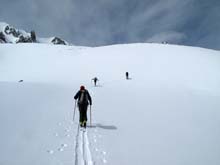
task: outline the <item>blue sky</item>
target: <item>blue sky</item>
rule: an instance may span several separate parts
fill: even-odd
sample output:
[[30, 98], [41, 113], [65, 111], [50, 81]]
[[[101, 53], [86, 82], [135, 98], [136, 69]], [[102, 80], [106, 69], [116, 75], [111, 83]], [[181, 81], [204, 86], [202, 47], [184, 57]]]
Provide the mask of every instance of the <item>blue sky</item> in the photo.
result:
[[56, 35], [74, 44], [79, 45], [95, 46], [122, 43], [145, 42], [158, 42], [167, 41], [171, 43], [205, 47], [215, 49], [220, 49], [220, 0], [61, 0], [0, 0], [0, 21], [8, 23], [18, 28], [28, 31], [35, 30], [38, 36], [45, 37]]

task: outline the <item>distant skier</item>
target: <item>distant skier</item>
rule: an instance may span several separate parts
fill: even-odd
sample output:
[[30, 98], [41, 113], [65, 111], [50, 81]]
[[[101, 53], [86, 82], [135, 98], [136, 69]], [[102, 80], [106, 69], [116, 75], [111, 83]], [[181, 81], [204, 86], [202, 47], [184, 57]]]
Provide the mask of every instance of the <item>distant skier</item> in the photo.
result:
[[127, 71], [125, 74], [126, 76], [127, 81], [129, 78], [129, 73]]
[[79, 120], [80, 124], [81, 127], [85, 127], [86, 129], [87, 115], [87, 108], [89, 104], [91, 107], [92, 103], [92, 100], [90, 95], [88, 91], [89, 90], [86, 90], [84, 86], [81, 86], [79, 91], [78, 91], [74, 97], [75, 100], [79, 99], [78, 100], [78, 106], [80, 114]]
[[92, 79], [94, 82], [95, 87], [97, 85], [97, 81], [99, 81], [97, 77], [95, 77]]

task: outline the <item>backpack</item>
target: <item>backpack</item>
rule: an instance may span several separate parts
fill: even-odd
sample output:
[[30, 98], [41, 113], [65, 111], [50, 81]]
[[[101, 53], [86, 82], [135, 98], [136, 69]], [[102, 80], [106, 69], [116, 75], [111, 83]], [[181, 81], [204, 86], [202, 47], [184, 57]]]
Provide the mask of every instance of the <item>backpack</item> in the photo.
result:
[[84, 91], [81, 91], [80, 98], [79, 96], [78, 103], [81, 104], [88, 104], [88, 94], [86, 90], [82, 90]]

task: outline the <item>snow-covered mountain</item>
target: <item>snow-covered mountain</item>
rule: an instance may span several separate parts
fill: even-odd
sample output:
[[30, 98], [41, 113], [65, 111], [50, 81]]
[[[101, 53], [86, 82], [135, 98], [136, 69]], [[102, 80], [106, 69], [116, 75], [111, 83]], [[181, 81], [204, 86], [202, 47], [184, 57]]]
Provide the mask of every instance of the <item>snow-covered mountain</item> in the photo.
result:
[[[147, 164], [154, 165], [220, 165], [220, 126], [220, 52], [206, 49], [182, 46], [153, 44], [140, 44], [116, 45], [96, 48], [28, 43], [26, 44], [0, 44], [0, 128], [1, 132], [0, 141], [1, 150], [0, 164], [9, 165], [86, 165], [101, 165], [105, 164], [114, 165], [143, 165]], [[92, 112], [92, 127], [87, 128], [86, 133], [78, 130], [78, 110], [74, 122], [73, 115], [75, 102], [73, 97], [83, 83], [88, 89], [93, 99]], [[98, 87], [94, 87], [91, 81], [95, 76], [99, 78]], [[125, 80], [125, 72], [129, 72], [130, 80]]]
[[42, 38], [37, 37], [34, 31], [32, 31], [29, 33], [28, 33], [23, 30], [19, 30], [13, 27], [6, 23], [0, 22], [0, 43], [46, 43], [57, 44], [68, 45], [68, 43], [66, 41], [59, 38], [58, 37]]

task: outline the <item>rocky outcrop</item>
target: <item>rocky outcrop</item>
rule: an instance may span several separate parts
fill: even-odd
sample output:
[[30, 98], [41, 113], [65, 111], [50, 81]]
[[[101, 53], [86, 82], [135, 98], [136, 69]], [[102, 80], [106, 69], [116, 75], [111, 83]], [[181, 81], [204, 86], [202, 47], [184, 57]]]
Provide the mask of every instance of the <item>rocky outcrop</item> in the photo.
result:
[[3, 23], [1, 23], [0, 30], [0, 37], [1, 43], [27, 43], [36, 42], [36, 40], [33, 40], [31, 37], [30, 33], [28, 33], [22, 30], [19, 30], [7, 24]]
[[11, 27], [8, 25], [7, 27], [6, 25], [4, 32], [6, 33], [4, 34], [10, 35], [10, 34], [17, 38], [18, 37], [22, 34], [17, 30], [15, 28]]
[[6, 43], [6, 40], [4, 35], [1, 31], [0, 33], [0, 43]]
[[34, 42], [36, 42], [36, 35], [35, 31], [31, 31], [30, 35], [31, 33], [31, 40]]
[[51, 42], [54, 44], [65, 45], [67, 45], [67, 43], [63, 40], [57, 37], [54, 37]]
[[57, 37], [50, 38], [46, 39], [47, 38], [41, 39], [42, 38], [37, 38], [35, 31], [32, 30], [30, 33], [28, 33], [23, 30], [19, 30], [5, 23], [1, 23], [0, 21], [0, 43], [49, 43], [63, 45], [67, 45], [69, 44], [65, 41]]
[[22, 34], [16, 42], [17, 43], [30, 43], [34, 42], [31, 38], [30, 36], [24, 37]]

